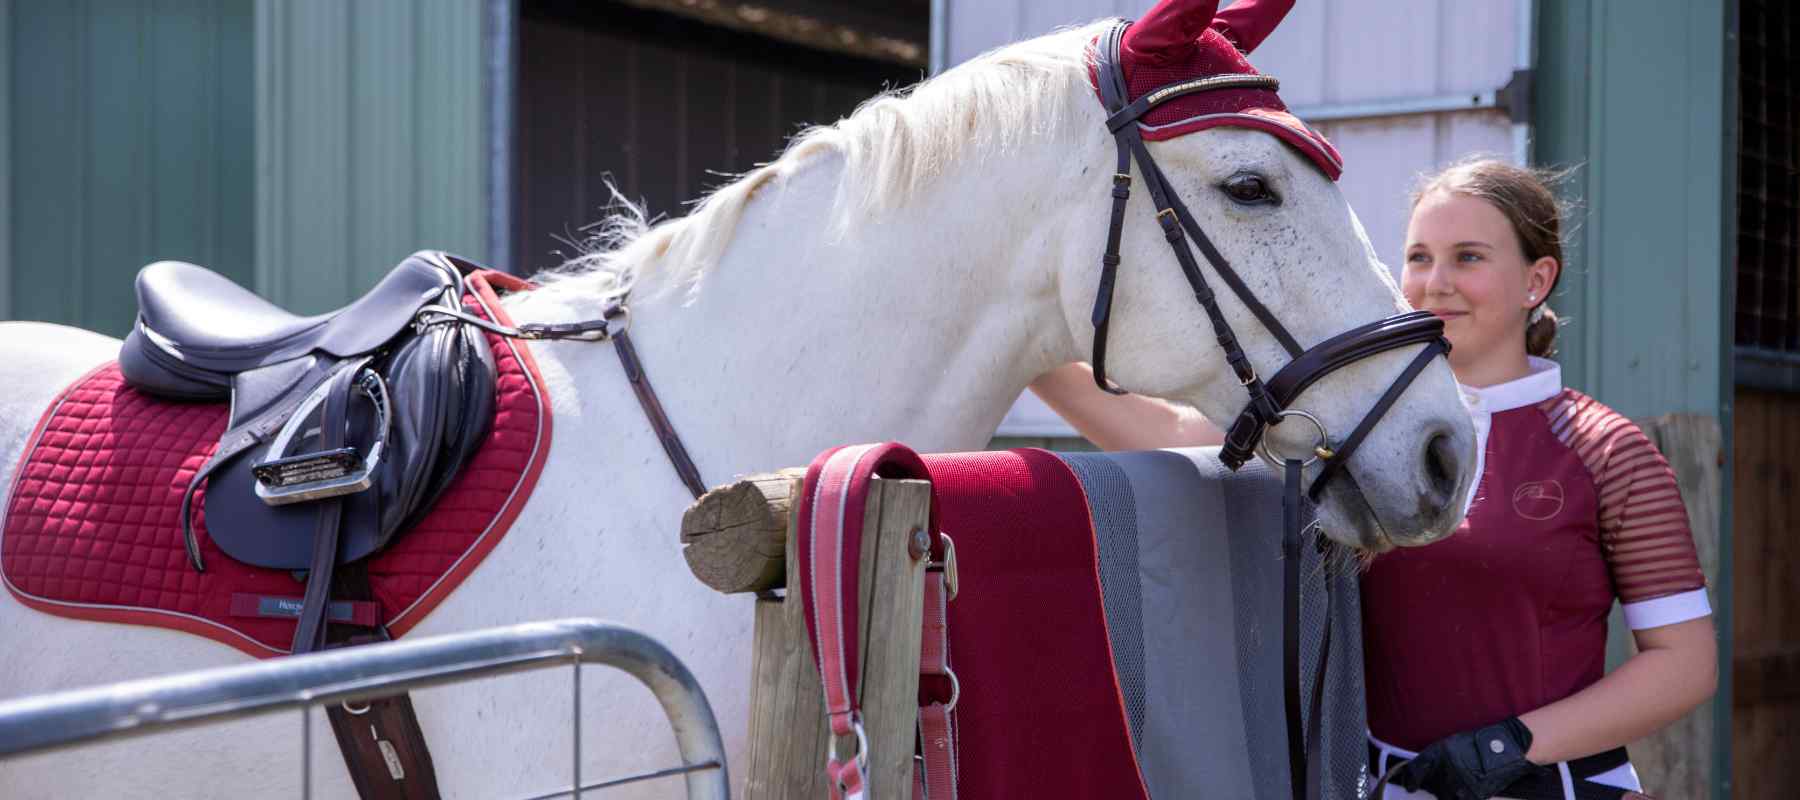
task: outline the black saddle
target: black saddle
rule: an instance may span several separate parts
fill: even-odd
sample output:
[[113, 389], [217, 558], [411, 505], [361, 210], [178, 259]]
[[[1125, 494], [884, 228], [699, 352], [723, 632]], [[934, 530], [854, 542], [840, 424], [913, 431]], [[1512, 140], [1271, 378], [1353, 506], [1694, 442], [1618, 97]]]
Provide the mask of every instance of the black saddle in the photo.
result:
[[230, 394], [230, 378], [237, 373], [319, 352], [332, 357], [348, 358], [377, 349], [410, 325], [417, 310], [457, 286], [455, 266], [422, 252], [406, 259], [364, 296], [343, 309], [307, 318], [292, 314], [209, 269], [178, 261], [159, 261], [143, 268], [135, 281], [140, 315], [128, 338], [142, 340], [123, 348], [121, 367], [132, 384], [164, 396], [216, 399]]
[[492, 421], [496, 370], [485, 336], [472, 326], [436, 314], [421, 322], [421, 312], [433, 308], [460, 311], [464, 274], [475, 266], [442, 253], [424, 251], [407, 258], [366, 295], [339, 311], [307, 318], [289, 313], [209, 270], [177, 261], [146, 266], [137, 277], [140, 317], [120, 350], [124, 378], [142, 392], [173, 399], [232, 402], [229, 421], [215, 453], [193, 478], [183, 503], [182, 523], [191, 561], [204, 570], [191, 519], [193, 493], [204, 483], [206, 527], [211, 540], [230, 557], [257, 566], [307, 572], [307, 586], [294, 651], [320, 648], [334, 567], [366, 558], [422, 518], [484, 438]]

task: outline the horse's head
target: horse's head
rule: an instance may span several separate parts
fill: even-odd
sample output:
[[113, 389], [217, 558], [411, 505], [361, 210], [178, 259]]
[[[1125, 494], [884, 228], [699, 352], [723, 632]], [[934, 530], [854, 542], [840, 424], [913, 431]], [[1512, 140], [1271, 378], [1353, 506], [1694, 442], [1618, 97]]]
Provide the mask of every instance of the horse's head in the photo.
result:
[[[1169, 228], [1186, 228], [1175, 244], [1192, 248], [1193, 260], [1261, 382], [1269, 381], [1302, 350], [1362, 325], [1410, 310], [1335, 182], [1339, 162], [1331, 146], [1290, 115], [1224, 34], [1254, 46], [1273, 26], [1273, 20], [1213, 20], [1213, 3], [1165, 0], [1114, 47], [1127, 72], [1111, 91], [1113, 108], [1187, 81], [1187, 91], [1128, 122], [1153, 162], [1173, 203], [1185, 205], [1190, 225], [1176, 225], [1178, 213], [1159, 212], [1141, 156], [1133, 159], [1104, 354], [1107, 377], [1128, 390], [1192, 404], [1220, 425], [1228, 425], [1248, 404], [1244, 375], [1227, 364], [1226, 349], [1170, 245]], [[1339, 476], [1325, 485], [1318, 512], [1326, 533], [1342, 543], [1374, 550], [1433, 541], [1452, 532], [1465, 509], [1476, 467], [1475, 432], [1446, 359], [1434, 357], [1374, 424]], [[1094, 150], [1083, 158], [1089, 202], [1080, 203], [1081, 243], [1060, 268], [1061, 306], [1077, 342], [1086, 347], [1097, 331], [1096, 290], [1105, 276], [1101, 260], [1116, 171], [1115, 141], [1102, 122], [1110, 114], [1090, 95]], [[1333, 368], [1286, 404], [1321, 421], [1334, 448], [1340, 446], [1425, 346], [1413, 343]], [[1266, 430], [1265, 443], [1276, 454], [1311, 457], [1319, 432], [1308, 420], [1292, 416]], [[1231, 286], [1193, 231], [1197, 228], [1292, 342], [1285, 345]], [[1229, 75], [1225, 89], [1194, 88], [1192, 80]], [[1110, 58], [1097, 58], [1096, 82], [1109, 80]], [[1309, 479], [1327, 462], [1308, 467]]]

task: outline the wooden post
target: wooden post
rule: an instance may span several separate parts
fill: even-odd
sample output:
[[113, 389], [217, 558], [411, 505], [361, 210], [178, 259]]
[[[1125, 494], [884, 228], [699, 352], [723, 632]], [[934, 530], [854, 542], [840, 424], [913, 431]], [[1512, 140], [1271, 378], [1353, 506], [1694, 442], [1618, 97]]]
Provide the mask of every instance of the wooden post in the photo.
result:
[[[713, 588], [756, 592], [753, 681], [745, 793], [751, 800], [826, 796], [824, 769], [829, 744], [819, 676], [798, 593], [773, 594], [797, 573], [791, 499], [798, 496], [800, 480], [791, 470], [779, 474], [755, 476], [709, 492], [689, 509], [683, 520], [684, 552], [695, 575]], [[860, 698], [868, 741], [871, 795], [884, 798], [910, 796], [916, 720], [925, 560], [911, 557], [913, 532], [928, 530], [930, 486], [925, 480], [876, 480], [870, 493], [864, 521], [865, 539], [860, 561]], [[840, 754], [856, 753], [857, 744], [852, 736], [837, 742]], [[783, 557], [770, 563], [771, 544]]]
[[701, 582], [723, 593], [760, 592], [785, 585], [785, 545], [789, 538], [789, 512], [805, 470], [791, 469], [776, 473], [755, 475], [709, 491], [684, 513], [680, 538], [690, 569]]
[[[1709, 415], [1671, 414], [1638, 423], [1672, 466], [1687, 511], [1701, 567], [1718, 608], [1719, 526], [1722, 483], [1722, 434], [1717, 420]], [[1709, 702], [1656, 733], [1627, 746], [1646, 793], [1656, 797], [1706, 797], [1709, 793], [1713, 746], [1713, 705]], [[1609, 621], [1608, 663], [1611, 669], [1636, 652], [1633, 636], [1616, 606]], [[1720, 664], [1721, 673], [1731, 665]]]
[[[823, 769], [828, 745], [828, 730], [823, 708], [822, 687], [798, 596], [784, 597], [763, 595], [755, 603], [755, 616], [752, 697], [745, 792], [747, 800], [829, 797]], [[787, 570], [798, 573], [796, 553], [785, 545], [792, 535], [783, 538]], [[794, 490], [797, 494], [801, 480], [793, 479]]]

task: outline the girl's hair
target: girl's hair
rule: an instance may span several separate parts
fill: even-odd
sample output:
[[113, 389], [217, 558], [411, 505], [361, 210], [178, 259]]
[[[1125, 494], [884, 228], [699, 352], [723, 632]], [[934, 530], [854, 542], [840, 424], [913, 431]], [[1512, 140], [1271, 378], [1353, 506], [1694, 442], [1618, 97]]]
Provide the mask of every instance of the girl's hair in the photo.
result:
[[[1559, 267], [1556, 283], [1567, 266], [1564, 256], [1562, 216], [1566, 209], [1549, 188], [1567, 176], [1568, 172], [1520, 167], [1494, 158], [1476, 157], [1460, 161], [1435, 174], [1424, 177], [1411, 197], [1413, 207], [1426, 196], [1440, 191], [1480, 198], [1495, 206], [1509, 221], [1528, 264], [1547, 256], [1555, 259]], [[1554, 345], [1559, 319], [1547, 302], [1557, 286], [1553, 284], [1533, 312], [1525, 333], [1527, 353], [1534, 356], [1548, 357], [1554, 353]]]

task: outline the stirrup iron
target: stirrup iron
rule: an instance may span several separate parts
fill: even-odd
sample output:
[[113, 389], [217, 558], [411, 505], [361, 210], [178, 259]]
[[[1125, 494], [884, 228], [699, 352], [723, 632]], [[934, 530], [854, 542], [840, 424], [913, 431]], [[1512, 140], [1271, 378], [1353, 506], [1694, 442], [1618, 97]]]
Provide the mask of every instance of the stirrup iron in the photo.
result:
[[379, 466], [391, 422], [391, 411], [385, 382], [376, 371], [361, 366], [353, 387], [367, 396], [377, 411], [376, 439], [365, 458], [359, 458], [354, 447], [289, 455], [288, 448], [297, 441], [306, 438], [307, 426], [329, 393], [331, 381], [325, 381], [307, 397], [285, 423], [269, 449], [270, 458], [254, 465], [252, 471], [257, 480], [255, 492], [267, 505], [276, 506], [324, 499], [366, 491], [372, 484], [372, 476]]

